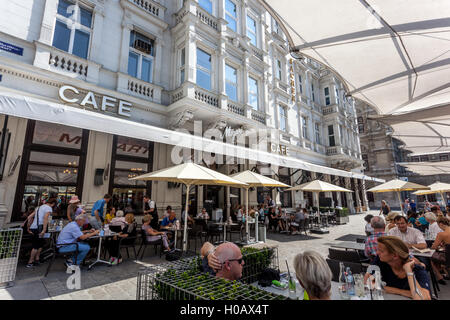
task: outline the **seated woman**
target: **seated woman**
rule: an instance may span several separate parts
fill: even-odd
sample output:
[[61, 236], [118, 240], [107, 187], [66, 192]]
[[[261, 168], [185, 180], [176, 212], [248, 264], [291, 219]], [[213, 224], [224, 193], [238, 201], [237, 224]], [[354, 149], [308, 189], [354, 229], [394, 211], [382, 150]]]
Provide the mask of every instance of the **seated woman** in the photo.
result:
[[275, 207], [271, 207], [273, 208], [270, 208], [270, 212], [268, 218], [269, 216], [269, 230], [272, 229], [276, 231], [277, 225], [278, 227], [277, 215]]
[[137, 237], [137, 232], [134, 214], [128, 213], [125, 217], [126, 225], [118, 235], [113, 237], [111, 240], [105, 242], [105, 246], [106, 246], [111, 258], [110, 258], [109, 262], [113, 265], [119, 264], [122, 262], [122, 258], [119, 247], [121, 238], [122, 238], [122, 244], [126, 244], [131, 243], [135, 239], [125, 239], [128, 238]]
[[408, 226], [410, 227], [414, 227], [415, 225], [415, 224], [417, 217], [417, 213], [411, 210], [409, 210], [408, 213], [407, 217], [408, 219]]
[[[432, 249], [436, 250], [431, 259], [431, 262], [433, 270], [439, 283], [445, 285], [446, 283], [443, 279], [450, 280], [449, 276], [446, 272], [446, 268], [442, 268], [446, 263], [446, 259], [445, 246], [450, 243], [450, 220], [445, 217], [439, 217], [437, 221], [438, 226], [444, 231], [439, 233], [438, 233], [434, 242], [431, 248]], [[441, 268], [444, 273], [444, 277], [441, 273]]]
[[[383, 236], [378, 238], [378, 242], [377, 255], [372, 264], [380, 267], [382, 281], [386, 283], [384, 289], [386, 293], [401, 295], [416, 300], [431, 300], [430, 283], [426, 269], [416, 260], [411, 258], [409, 254], [409, 250], [406, 244], [398, 238], [393, 236]], [[364, 281], [365, 283], [371, 274], [366, 273]]]
[[312, 251], [306, 251], [297, 255], [294, 260], [294, 266], [297, 279], [308, 295], [309, 300], [330, 300], [331, 292], [332, 273], [326, 261], [319, 253]]
[[147, 237], [146, 238], [147, 241], [152, 242], [150, 241], [162, 240], [164, 248], [164, 252], [170, 252], [171, 250], [169, 246], [167, 235], [165, 232], [160, 232], [153, 229], [150, 225], [151, 219], [152, 221], [152, 217], [151, 215], [148, 215], [144, 216], [143, 221], [142, 230], [144, 230]]
[[366, 221], [365, 232], [367, 236], [370, 236], [374, 231], [374, 230], [371, 225], [371, 220], [373, 217], [373, 215], [369, 214], [365, 216], [364, 219]]
[[115, 218], [116, 210], [114, 207], [108, 207], [106, 213], [105, 217], [104, 224], [110, 224], [113, 219]]

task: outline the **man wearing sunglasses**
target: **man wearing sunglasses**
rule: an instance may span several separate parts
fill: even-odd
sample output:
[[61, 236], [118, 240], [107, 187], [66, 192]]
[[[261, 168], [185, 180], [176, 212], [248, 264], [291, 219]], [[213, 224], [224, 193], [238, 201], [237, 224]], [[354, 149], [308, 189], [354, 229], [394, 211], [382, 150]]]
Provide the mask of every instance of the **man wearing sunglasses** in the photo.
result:
[[238, 280], [242, 277], [242, 273], [244, 262], [241, 251], [238, 246], [233, 243], [228, 242], [222, 244], [217, 247], [214, 253], [215, 257], [220, 261], [222, 267], [218, 272], [217, 270], [216, 276], [222, 278], [229, 280]]

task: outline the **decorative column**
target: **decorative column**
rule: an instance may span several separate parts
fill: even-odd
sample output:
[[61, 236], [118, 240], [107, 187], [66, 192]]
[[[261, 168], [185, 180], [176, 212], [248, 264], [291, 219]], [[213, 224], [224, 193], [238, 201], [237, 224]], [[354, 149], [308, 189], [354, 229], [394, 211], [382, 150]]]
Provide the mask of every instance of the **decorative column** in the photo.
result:
[[[319, 194], [315, 192], [311, 193], [313, 194], [313, 206], [319, 208]], [[312, 180], [313, 181], [317, 179], [317, 173], [315, 172], [311, 172], [311, 176]]]
[[[333, 199], [332, 200], [332, 207], [334, 207], [334, 202], [332, 192], [325, 192], [325, 197]], [[331, 184], [332, 183], [331, 178], [331, 176], [327, 174], [325, 174], [324, 177], [324, 181]]]
[[[349, 192], [346, 192], [347, 202], [348, 208], [350, 213], [354, 214], [355, 212], [355, 210], [353, 200], [353, 194]], [[351, 190], [351, 181], [349, 177], [345, 177], [345, 188]]]
[[354, 178], [355, 186], [355, 193], [357, 206], [356, 211], [358, 212], [362, 212], [361, 200], [360, 197], [359, 190], [359, 186], [358, 179]]
[[365, 180], [361, 180], [362, 195], [363, 199], [363, 204], [366, 210], [366, 212], [368, 212], [370, 211], [369, 204], [367, 196], [366, 186], [366, 182]]
[[153, 73], [154, 77], [152, 82], [155, 84], [160, 85], [161, 81], [161, 77], [163, 68], [163, 55], [164, 45], [163, 34], [161, 33], [162, 34], [158, 34], [155, 43], [155, 56], [154, 71]]
[[50, 51], [46, 48], [42, 48], [41, 43], [50, 46], [52, 45], [52, 37], [55, 21], [55, 17], [57, 10], [58, 4], [58, 0], [46, 0], [45, 3], [44, 13], [43, 15], [40, 32], [39, 39], [36, 43], [36, 50], [33, 65], [40, 68], [47, 69], [49, 65], [50, 55]]
[[[342, 194], [341, 192], [337, 192], [337, 206], [341, 207], [343, 206], [342, 203]], [[338, 176], [337, 178], [336, 175], [333, 183], [338, 186], [342, 186], [340, 184], [340, 180]]]

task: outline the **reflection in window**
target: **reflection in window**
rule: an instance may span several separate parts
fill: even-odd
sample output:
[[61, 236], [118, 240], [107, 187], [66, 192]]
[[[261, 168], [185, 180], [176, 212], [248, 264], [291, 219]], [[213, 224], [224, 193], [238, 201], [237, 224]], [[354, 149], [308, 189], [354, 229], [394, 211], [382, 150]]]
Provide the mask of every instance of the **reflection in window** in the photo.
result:
[[249, 96], [249, 100], [248, 104], [253, 107], [253, 109], [257, 110], [259, 109], [258, 94], [258, 81], [255, 79], [251, 77], [248, 77], [248, 86]]
[[200, 49], [197, 49], [197, 85], [207, 90], [211, 90], [211, 76], [212, 68], [211, 59], [211, 55]]
[[82, 129], [56, 124], [45, 122], [41, 122], [37, 121], [35, 125], [33, 140], [33, 144], [40, 144], [52, 146], [81, 149]]
[[228, 65], [226, 65], [226, 92], [230, 100], [237, 101], [237, 70], [234, 68]]
[[226, 14], [226, 20], [228, 23], [228, 28], [229, 28], [235, 32], [237, 32], [237, 6], [234, 2], [230, 0], [226, 0], [225, 6]]
[[250, 43], [256, 47], [257, 47], [257, 36], [256, 21], [252, 18], [249, 16], [247, 16], [247, 35], [250, 39]]

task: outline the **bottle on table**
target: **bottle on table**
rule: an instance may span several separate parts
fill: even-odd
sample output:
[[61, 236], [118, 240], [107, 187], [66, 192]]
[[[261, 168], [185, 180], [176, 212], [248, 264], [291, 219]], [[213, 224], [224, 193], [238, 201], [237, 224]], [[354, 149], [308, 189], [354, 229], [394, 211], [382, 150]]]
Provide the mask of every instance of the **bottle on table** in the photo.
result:
[[379, 270], [375, 271], [375, 285], [374, 296], [374, 300], [384, 300], [384, 295], [382, 287], [381, 274]]
[[345, 268], [343, 262], [340, 262], [339, 284], [339, 291], [342, 299], [344, 300], [349, 299], [349, 297], [347, 289], [347, 285]]
[[346, 275], [347, 291], [350, 296], [354, 296], [355, 294], [355, 285], [354, 278], [351, 271], [349, 267], [347, 267], [346, 270]]

